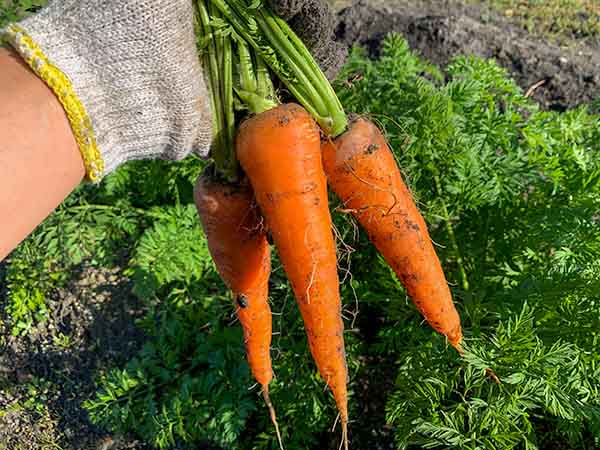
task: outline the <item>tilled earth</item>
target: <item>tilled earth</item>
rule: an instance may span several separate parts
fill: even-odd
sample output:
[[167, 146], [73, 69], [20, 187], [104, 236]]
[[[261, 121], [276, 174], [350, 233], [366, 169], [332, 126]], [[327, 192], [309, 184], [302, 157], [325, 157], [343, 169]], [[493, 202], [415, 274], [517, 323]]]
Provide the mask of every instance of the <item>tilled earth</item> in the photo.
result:
[[99, 371], [123, 364], [139, 350], [145, 338], [133, 322], [144, 313], [135, 298], [130, 292], [129, 282], [121, 276], [119, 269], [102, 269], [82, 268], [79, 273], [74, 273], [72, 282], [64, 289], [57, 290], [47, 302], [49, 318], [23, 337], [16, 337], [0, 324], [0, 411], [9, 411], [0, 417], [0, 450], [34, 450], [50, 448], [78, 449], [150, 449], [142, 443], [130, 438], [113, 436], [92, 425], [80, 404], [95, 392], [94, 377]]
[[[133, 437], [115, 436], [92, 425], [80, 404], [95, 392], [94, 377], [99, 371], [122, 365], [140, 349], [145, 337], [134, 324], [135, 319], [143, 315], [143, 309], [131, 292], [130, 284], [118, 269], [95, 269], [82, 267], [66, 288], [55, 291], [48, 303], [49, 319], [24, 337], [14, 337], [0, 321], [0, 412], [0, 450], [34, 450], [46, 448], [61, 448], [67, 450], [145, 450], [151, 448]], [[342, 0], [335, 2], [339, 20], [337, 28], [338, 37], [349, 45], [359, 44], [367, 47], [371, 55], [377, 56], [382, 38], [392, 30], [406, 35], [411, 46], [432, 62], [444, 67], [454, 55], [469, 54], [495, 59], [510, 71], [524, 90], [539, 84], [532, 96], [546, 109], [562, 110], [600, 99], [600, 42], [575, 42], [565, 48], [531, 35], [487, 9], [448, 1], [364, 0], [352, 3]], [[392, 434], [385, 426], [384, 408], [385, 394], [394, 376], [391, 368], [377, 372], [390, 374], [379, 381], [374, 374], [367, 374], [355, 384], [361, 388], [356, 393], [369, 426], [352, 436], [353, 449], [393, 449]], [[3, 266], [0, 262], [0, 320], [5, 299]]]
[[472, 55], [494, 59], [502, 66], [508, 69], [520, 86], [526, 90], [541, 83], [532, 96], [537, 101], [545, 108], [560, 111], [600, 99], [600, 43], [596, 40], [579, 41], [573, 40], [569, 46], [560, 46], [528, 33], [487, 8], [452, 1], [430, 0], [416, 2], [404, 0], [361, 0], [350, 5], [343, 1], [336, 2], [339, 9], [338, 37], [349, 45], [358, 44], [367, 47], [373, 56], [377, 55], [381, 40], [390, 31], [400, 32], [408, 39], [410, 46], [432, 62], [444, 68], [454, 55]]

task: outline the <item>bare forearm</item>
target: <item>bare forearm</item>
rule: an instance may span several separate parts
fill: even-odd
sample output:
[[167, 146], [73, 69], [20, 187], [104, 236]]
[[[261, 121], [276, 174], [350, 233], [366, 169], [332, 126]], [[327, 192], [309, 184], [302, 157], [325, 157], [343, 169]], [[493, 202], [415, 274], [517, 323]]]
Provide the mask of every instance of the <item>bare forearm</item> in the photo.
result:
[[82, 180], [85, 173], [83, 162], [63, 108], [49, 88], [26, 67], [16, 55], [7, 49], [0, 48], [0, 261], [55, 209]]

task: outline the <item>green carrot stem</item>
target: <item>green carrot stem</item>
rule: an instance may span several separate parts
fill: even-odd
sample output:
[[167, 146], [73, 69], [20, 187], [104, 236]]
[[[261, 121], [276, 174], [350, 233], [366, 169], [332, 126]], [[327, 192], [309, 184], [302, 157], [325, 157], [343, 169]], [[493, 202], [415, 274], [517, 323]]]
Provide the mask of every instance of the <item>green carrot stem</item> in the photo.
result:
[[326, 107], [322, 97], [316, 97], [321, 93], [318, 84], [318, 77], [311, 69], [310, 65], [306, 62], [305, 55], [300, 55], [279, 26], [274, 17], [266, 14], [263, 10], [259, 10], [256, 19], [259, 26], [264, 34], [268, 39], [270, 43], [278, 53], [286, 62], [290, 67], [298, 78], [302, 87], [301, 91], [306, 91], [306, 96], [315, 96], [313, 100], [315, 109], [322, 110]]
[[215, 72], [212, 67], [215, 58], [216, 52], [209, 25], [210, 20], [207, 8], [203, 0], [199, 0], [197, 3], [198, 21], [200, 28], [202, 38], [205, 39], [204, 46], [201, 50], [202, 52], [203, 65], [208, 71], [209, 93], [213, 115], [213, 134], [215, 141], [213, 145], [218, 146], [217, 140], [220, 135], [220, 128], [223, 122], [222, 117], [222, 108], [220, 108], [219, 90], [214, 87], [218, 85], [215, 76]]
[[294, 82], [289, 82], [285, 84], [295, 97], [309, 112], [321, 126], [325, 130], [329, 132], [332, 128], [333, 124], [333, 119], [327, 116], [326, 106], [320, 94], [313, 84], [314, 79], [309, 72], [306, 71], [307, 67], [302, 62], [301, 58], [294, 54], [294, 48], [290, 46], [286, 46], [285, 38], [275, 31], [263, 20], [259, 19], [257, 22], [272, 46], [282, 57], [295, 74]]
[[234, 145], [235, 121], [233, 109], [233, 69], [230, 38], [223, 35], [217, 36], [213, 31], [211, 25], [211, 18], [219, 15], [219, 11], [206, 0], [197, 0], [197, 7], [202, 37], [207, 40], [206, 47], [203, 52], [204, 67], [208, 72], [209, 89], [213, 114], [213, 143], [211, 155], [214, 161], [217, 173], [227, 180], [233, 182], [237, 180], [239, 175], [239, 166], [236, 158]]
[[238, 66], [238, 70], [240, 77], [240, 85], [242, 89], [248, 92], [258, 92], [258, 82], [253, 67], [252, 55], [246, 43], [242, 41], [237, 42], [239, 62]]
[[277, 99], [276, 93], [270, 75], [269, 70], [264, 61], [260, 56], [256, 55], [255, 57], [256, 61], [256, 66], [255, 64], [258, 87], [258, 92], [260, 96], [264, 98], [267, 102], [271, 102], [275, 107], [279, 103]]
[[[330, 125], [332, 128], [337, 121], [344, 124], [343, 129], [339, 130], [339, 135], [346, 129], [347, 119], [342, 106], [335, 92], [311, 54], [301, 40], [297, 36], [285, 21], [271, 13], [265, 7], [259, 11], [264, 21], [264, 25], [269, 27], [271, 31], [284, 48], [280, 49], [288, 64], [292, 65], [296, 64], [310, 79], [309, 84], [304, 86], [307, 91], [308, 98], [303, 101], [308, 102], [312, 100], [312, 95], [316, 95], [319, 102], [324, 104], [323, 111], [327, 111], [334, 116], [325, 120], [330, 120]], [[336, 114], [341, 114], [341, 116], [336, 117]]]
[[238, 62], [237, 71], [239, 74], [239, 87], [235, 89], [237, 94], [247, 107], [252, 114], [259, 114], [277, 106], [277, 101], [275, 100], [274, 89], [267, 69], [261, 61], [260, 57], [253, 58], [253, 53], [244, 41], [237, 41], [238, 53]]
[[459, 274], [461, 281], [461, 285], [464, 291], [469, 291], [470, 286], [465, 268], [464, 263], [452, 224], [450, 218], [446, 203], [443, 199], [441, 183], [438, 175], [434, 174], [434, 180], [437, 192], [441, 199], [442, 209], [444, 216], [446, 228], [457, 263]]
[[225, 133], [227, 170], [237, 177], [239, 170], [235, 148], [235, 135], [236, 129], [235, 116], [233, 106], [234, 97], [233, 86], [233, 63], [231, 39], [224, 36], [222, 45], [223, 47], [223, 77], [222, 81], [223, 97], [225, 116]]
[[252, 7], [244, 0], [209, 0], [218, 8], [237, 34], [245, 40], [261, 56], [271, 69], [284, 83], [294, 97], [301, 103], [320, 125], [326, 133], [334, 137], [342, 133], [347, 128], [347, 118], [339, 101], [332, 87], [310, 53], [302, 42], [285, 23], [264, 6]]
[[314, 73], [320, 73], [327, 82], [321, 84], [321, 80], [317, 80], [317, 86], [322, 89], [323, 99], [327, 104], [327, 107], [333, 112], [342, 113], [344, 116], [337, 119], [341, 121], [347, 120], [342, 104], [330, 83], [327, 80], [321, 69], [302, 41], [282, 18], [276, 17], [276, 21], [284, 32], [296, 47], [297, 51], [301, 54], [304, 59]]

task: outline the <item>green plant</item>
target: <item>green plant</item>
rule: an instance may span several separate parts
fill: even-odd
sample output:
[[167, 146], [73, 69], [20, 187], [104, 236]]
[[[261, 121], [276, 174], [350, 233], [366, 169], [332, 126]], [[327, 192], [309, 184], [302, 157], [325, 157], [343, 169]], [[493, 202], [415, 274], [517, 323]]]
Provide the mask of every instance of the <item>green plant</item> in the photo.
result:
[[[465, 357], [467, 364], [454, 370], [443, 359], [432, 366], [428, 352], [420, 351], [411, 355], [399, 366], [396, 383], [398, 388], [388, 400], [387, 420], [396, 426], [397, 448], [407, 448], [409, 444], [431, 448], [484, 449], [539, 448], [547, 437], [540, 433], [540, 419], [547, 421], [547, 425], [556, 427], [554, 442], [568, 439], [573, 448], [590, 448], [594, 441], [584, 431], [588, 425], [591, 432], [598, 436], [600, 406], [599, 373], [596, 356], [595, 363], [588, 358], [588, 352], [574, 344], [558, 341], [546, 345], [538, 335], [533, 310], [526, 303], [520, 313], [500, 323], [489, 339], [472, 341], [471, 346]], [[484, 371], [491, 366], [503, 382], [499, 385], [490, 382]]]
[[[598, 297], [600, 238], [596, 213], [600, 200], [598, 190], [598, 118], [581, 109], [564, 114], [540, 112], [494, 63], [460, 57], [448, 68], [449, 83], [442, 83], [440, 73], [412, 55], [403, 40], [392, 35], [385, 41], [382, 58], [370, 62], [358, 49], [354, 53], [337, 88], [347, 108], [374, 117], [387, 130], [387, 136], [431, 225], [433, 240], [444, 246], [440, 249], [467, 330], [468, 353], [463, 361], [448, 350], [443, 339], [421, 323], [417, 311], [405, 301], [401, 285], [344, 213], [335, 215], [337, 232], [347, 245], [340, 248], [346, 316], [355, 312], [354, 299], [358, 298], [360, 311], [356, 317], [357, 334], [347, 334], [351, 390], [374, 368], [356, 357], [371, 355], [375, 360], [393, 363], [397, 388], [387, 397], [387, 420], [394, 428], [398, 447], [547, 448], [557, 443], [589, 449], [599, 436], [598, 359], [590, 352], [600, 340], [600, 299]], [[145, 371], [154, 366], [153, 358], [143, 353], [124, 372], [113, 372], [112, 381], [101, 381], [100, 395], [88, 403], [95, 420], [135, 430], [165, 448], [178, 440], [190, 443], [208, 438], [229, 448], [274, 448], [274, 436], [256, 395], [252, 408], [236, 411], [230, 420], [240, 426], [231, 435], [219, 428], [218, 420], [199, 426], [198, 411], [180, 419], [176, 410], [165, 406], [177, 401], [182, 409], [194, 403], [179, 391], [185, 373], [181, 355], [163, 365], [170, 381], [160, 392], [139, 400], [123, 391], [108, 401], [104, 393], [114, 381], [115, 373], [134, 375], [133, 366]], [[317, 448], [334, 411], [318, 393], [318, 382], [314, 368], [297, 361], [310, 361], [296, 309], [288, 311], [292, 298], [280, 268], [271, 279], [271, 295], [276, 314], [273, 363], [277, 376], [271, 392], [278, 411], [284, 441], [289, 448]], [[224, 376], [233, 396], [250, 375], [231, 376], [236, 361], [243, 365], [238, 329], [227, 326], [228, 304], [213, 268], [198, 261], [182, 274], [181, 266], [170, 267], [165, 274], [145, 263], [145, 271], [160, 281], [140, 290], [148, 276], [136, 279], [136, 289], [155, 299], [155, 308], [145, 319], [160, 326], [150, 333], [165, 348], [182, 355], [178, 345], [163, 340], [167, 323], [184, 328], [194, 314], [210, 314], [195, 322], [205, 324], [197, 345], [228, 334], [239, 353], [212, 376]], [[167, 221], [187, 229], [162, 230], [161, 221], [145, 232], [152, 235], [180, 236], [174, 261], [188, 261], [206, 250], [190, 231], [197, 228], [191, 214], [187, 219]], [[176, 300], [199, 312], [164, 317], [164, 306], [158, 299]], [[155, 260], [156, 248], [168, 248], [160, 245], [136, 247], [132, 273], [140, 270], [135, 261]], [[146, 411], [148, 398], [164, 407], [161, 422], [135, 411]], [[492, 367], [504, 383], [497, 386], [485, 376], [485, 367]], [[351, 399], [353, 410], [349, 416], [360, 418], [360, 405]], [[201, 380], [216, 369], [204, 368], [193, 378]], [[197, 390], [192, 397], [200, 400], [214, 394]], [[362, 313], [380, 318], [377, 326], [363, 318]], [[220, 399], [205, 407], [208, 411], [221, 406]], [[159, 386], [159, 380], [147, 380], [145, 386]], [[170, 239], [153, 237], [151, 242], [170, 242]]]
[[[52, 384], [42, 378], [34, 378], [17, 386], [11, 386], [6, 389], [7, 380], [0, 378], [0, 384], [6, 397], [3, 398], [3, 403], [0, 407], [0, 450], [27, 450], [33, 448], [44, 450], [62, 450], [60, 443], [61, 433], [56, 418], [50, 410], [47, 402], [52, 393]], [[22, 394], [20, 400], [13, 400], [17, 390]]]
[[[600, 339], [600, 117], [583, 108], [561, 114], [540, 111], [494, 62], [462, 57], [454, 60], [444, 73], [414, 56], [402, 38], [390, 35], [384, 43], [381, 59], [370, 61], [361, 50], [354, 50], [336, 88], [347, 110], [368, 115], [382, 126], [429, 225], [464, 323], [468, 352], [463, 360], [451, 351], [444, 339], [423, 323], [398, 281], [340, 205], [332, 199], [339, 249], [349, 371], [351, 439], [369, 447], [372, 430], [364, 424], [374, 415], [379, 429], [389, 422], [398, 448], [592, 449], [600, 445], [600, 363], [597, 351]], [[207, 440], [229, 449], [275, 449], [277, 444], [269, 419], [245, 363], [240, 327], [233, 320], [233, 304], [213, 267], [193, 208], [192, 185], [204, 165], [193, 157], [179, 163], [139, 162], [126, 165], [99, 185], [82, 187], [11, 256], [7, 266], [9, 291], [2, 308], [20, 333], [43, 319], [44, 298], [73, 278], [72, 271], [82, 265], [123, 266], [148, 311], [139, 324], [149, 337], [145, 348], [125, 366], [98, 370], [98, 392], [84, 404], [95, 422], [112, 430], [129, 431], [162, 448], [198, 446]], [[279, 262], [275, 259], [269, 288], [274, 315], [273, 364], [276, 377], [270, 388], [287, 449], [323, 448], [336, 414], [310, 359], [302, 322]], [[385, 369], [395, 378], [392, 389], [367, 382]], [[365, 415], [363, 399], [380, 398], [376, 412]], [[489, 365], [504, 383], [496, 385], [484, 375]]]
[[[115, 430], [128, 432], [134, 430], [147, 441], [160, 448], [167, 448], [179, 440], [186, 442], [200, 442], [208, 440], [223, 446], [228, 446], [236, 441], [248, 418], [257, 407], [249, 391], [241, 381], [250, 378], [244, 357], [243, 349], [239, 344], [242, 336], [237, 329], [225, 329], [213, 325], [203, 309], [207, 302], [177, 304], [186, 300], [172, 295], [169, 299], [170, 306], [157, 313], [153, 320], [146, 320], [143, 327], [152, 339], [137, 356], [122, 370], [114, 370], [100, 379], [101, 388], [96, 398], [85, 403], [91, 418]], [[198, 330], [203, 325], [204, 333]]]
[[[203, 166], [196, 159], [190, 158], [177, 166], [161, 161], [143, 163], [137, 162], [131, 163], [106, 179], [100, 187], [86, 185], [79, 188], [14, 252], [10, 255], [6, 278], [7, 294], [5, 311], [14, 334], [24, 334], [37, 323], [44, 320], [46, 312], [46, 298], [50, 291], [69, 281], [72, 269], [83, 263], [94, 266], [115, 266], [125, 257], [145, 229], [152, 226], [155, 221], [167, 218], [177, 219], [176, 215], [169, 215], [174, 205], [192, 202], [193, 181]], [[150, 245], [151, 234], [140, 241], [141, 246]], [[193, 217], [193, 210], [187, 207], [187, 217]], [[172, 236], [173, 243], [177, 244], [177, 236]], [[167, 253], [166, 264], [171, 257]], [[168, 273], [173, 267], [165, 268]]]
[[[375, 117], [387, 131], [397, 156], [431, 224], [433, 240], [438, 243], [468, 334], [469, 351], [463, 363], [448, 355], [432, 355], [432, 339], [414, 327], [404, 328], [406, 320], [390, 302], [377, 302], [375, 316], [396, 317], [381, 328], [375, 348], [386, 358], [393, 357], [397, 362], [396, 392], [387, 401], [387, 420], [394, 426], [398, 448], [413, 446], [428, 448], [555, 448], [561, 443], [572, 448], [592, 448], [600, 441], [598, 357], [593, 351], [600, 338], [600, 298], [598, 294], [600, 239], [598, 209], [600, 205], [599, 118], [582, 108], [564, 114], [540, 112], [494, 62], [458, 57], [447, 69], [448, 82], [430, 81], [421, 76], [428, 68], [408, 52], [405, 41], [392, 35], [384, 42], [382, 58], [370, 62], [359, 49], [354, 52], [343, 76], [352, 81], [340, 84], [340, 95], [347, 108]], [[491, 367], [504, 382], [498, 387], [485, 378], [485, 367]]]
[[26, 15], [34, 12], [47, 3], [47, 0], [3, 0], [0, 4], [0, 19], [1, 23], [18, 20], [22, 19]]
[[479, 3], [486, 3], [499, 10], [507, 17], [514, 19], [530, 32], [557, 38], [563, 41], [567, 38], [592, 38], [600, 35], [600, 7], [595, 0], [539, 0], [529, 1], [507, 0], [486, 0]]
[[[0, 3], [0, 27], [3, 27], [7, 23], [19, 20], [28, 15], [34, 12], [47, 3], [47, 0], [2, 0]], [[4, 42], [0, 39], [0, 45]]]

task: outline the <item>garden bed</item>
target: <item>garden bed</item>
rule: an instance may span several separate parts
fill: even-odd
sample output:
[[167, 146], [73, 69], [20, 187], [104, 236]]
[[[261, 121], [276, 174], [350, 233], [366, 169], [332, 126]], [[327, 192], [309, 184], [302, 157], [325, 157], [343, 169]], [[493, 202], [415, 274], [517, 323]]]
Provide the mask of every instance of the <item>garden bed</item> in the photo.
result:
[[431, 0], [414, 2], [404, 0], [370, 1], [362, 0], [350, 6], [345, 2], [338, 2], [339, 14], [338, 36], [349, 45], [365, 45], [373, 55], [377, 54], [380, 42], [389, 31], [402, 33], [408, 40], [412, 48], [434, 64], [444, 68], [453, 57], [459, 55], [473, 55], [485, 58], [493, 58], [502, 66], [508, 69], [513, 77], [524, 90], [532, 89], [533, 98], [545, 108], [562, 111], [600, 98], [600, 42], [596, 39], [586, 39], [579, 42], [573, 37], [568, 46], [561, 46], [543, 37], [531, 34], [487, 7], [450, 1]]
[[[94, 395], [98, 373], [104, 373], [114, 367], [122, 367], [138, 352], [146, 338], [134, 322], [145, 315], [149, 307], [132, 294], [132, 277], [125, 276], [119, 263], [110, 268], [100, 268], [82, 264], [69, 274], [69, 281], [48, 296], [45, 322], [33, 326], [25, 336], [11, 336], [8, 320], [0, 328], [0, 450], [19, 450], [57, 446], [66, 450], [93, 449], [105, 450], [146, 449], [152, 448], [135, 437], [123, 437], [92, 424], [81, 403]], [[339, 13], [338, 36], [348, 44], [365, 46], [373, 57], [378, 57], [383, 36], [392, 31], [403, 33], [412, 48], [443, 69], [455, 55], [469, 54], [495, 59], [510, 71], [520, 86], [546, 109], [560, 111], [600, 98], [600, 44], [592, 39], [563, 46], [531, 34], [491, 10], [476, 6], [437, 1], [413, 2], [401, 0], [374, 1], [349, 5], [345, 2], [336, 2]], [[352, 449], [386, 450], [394, 448], [392, 427], [386, 425], [386, 400], [395, 388], [396, 362], [369, 352], [359, 357], [364, 368], [353, 382], [353, 397], [359, 411], [352, 427]], [[375, 343], [377, 332], [390, 324], [390, 319], [380, 315], [379, 305], [366, 303], [358, 316], [355, 330], [367, 345]], [[0, 263], [0, 306], [7, 301], [4, 289], [4, 266]], [[336, 436], [328, 432], [323, 435], [331, 449], [337, 448]], [[414, 316], [408, 316], [416, 331], [423, 332]], [[564, 443], [558, 442], [539, 448], [557, 448]], [[321, 390], [318, 395], [329, 400]], [[125, 255], [124, 266], [131, 255]], [[280, 281], [281, 273], [274, 276]]]

